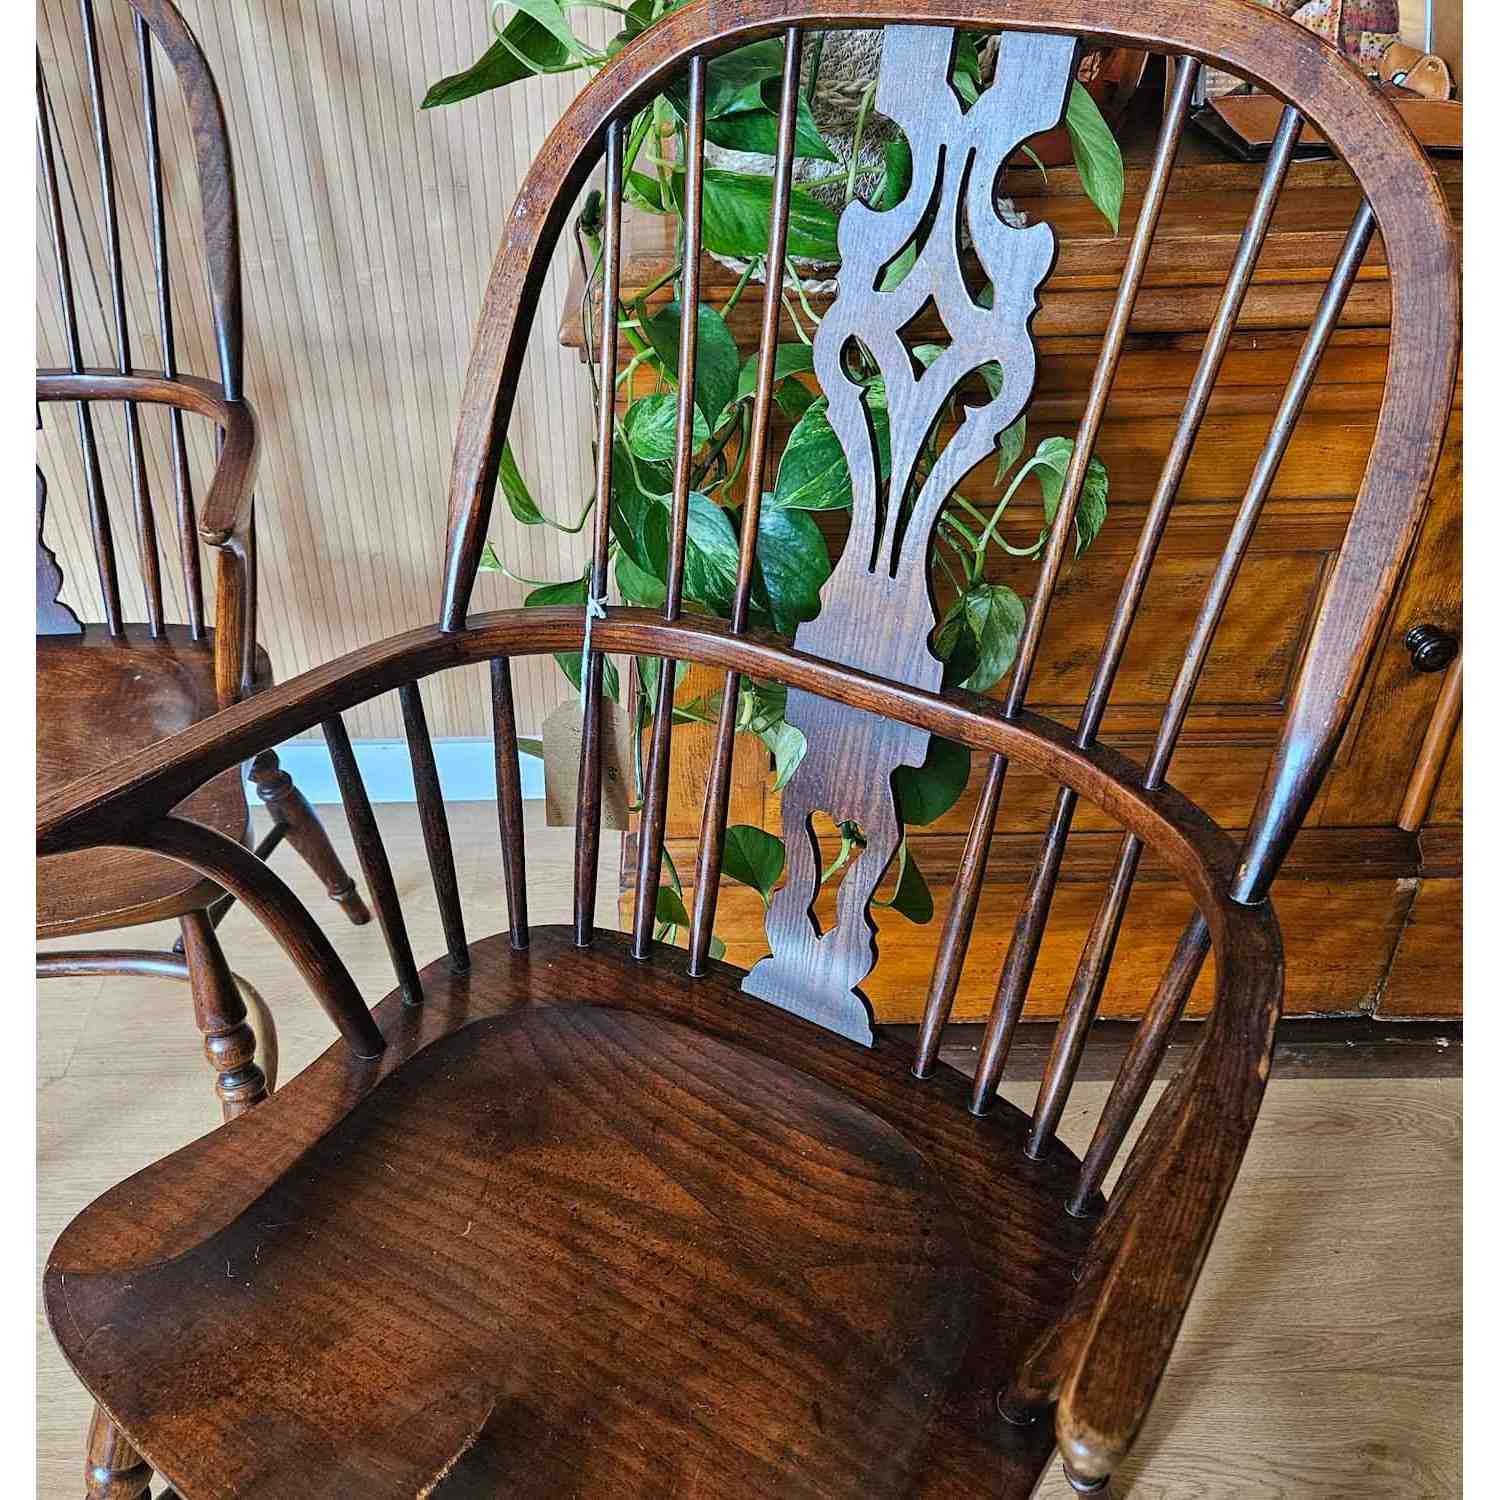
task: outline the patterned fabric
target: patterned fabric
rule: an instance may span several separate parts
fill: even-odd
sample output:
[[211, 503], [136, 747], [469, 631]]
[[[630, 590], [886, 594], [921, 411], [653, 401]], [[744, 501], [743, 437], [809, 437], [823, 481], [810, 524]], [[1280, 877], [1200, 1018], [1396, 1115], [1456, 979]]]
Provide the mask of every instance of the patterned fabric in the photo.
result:
[[[1340, 49], [1368, 75], [1377, 75], [1381, 55], [1398, 36], [1400, 23], [1399, 0], [1257, 0], [1261, 4], [1292, 18]], [[1211, 69], [1207, 82], [1208, 94], [1219, 94], [1238, 85], [1239, 81], [1228, 74]]]

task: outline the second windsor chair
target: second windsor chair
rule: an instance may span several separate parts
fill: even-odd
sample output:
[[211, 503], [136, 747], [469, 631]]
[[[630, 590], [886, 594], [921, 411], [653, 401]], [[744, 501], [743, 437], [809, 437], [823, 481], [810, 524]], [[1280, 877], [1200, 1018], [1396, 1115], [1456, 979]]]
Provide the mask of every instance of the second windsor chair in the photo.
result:
[[[1330, 759], [1422, 510], [1456, 370], [1457, 286], [1453, 239], [1437, 184], [1403, 125], [1350, 65], [1300, 27], [1246, 0], [1151, 0], [1130, 12], [1100, 0], [1019, 0], [982, 9], [929, 0], [693, 0], [621, 50], [566, 114], [520, 190], [481, 312], [454, 456], [441, 619], [303, 675], [43, 802], [38, 849], [139, 848], [177, 860], [234, 893], [273, 930], [342, 1036], [276, 1096], [104, 1195], [57, 1242], [45, 1278], [52, 1331], [100, 1405], [90, 1440], [90, 1494], [138, 1497], [158, 1469], [182, 1496], [554, 1496], [600, 1489], [641, 1496], [1026, 1496], [1058, 1447], [1075, 1491], [1103, 1495], [1141, 1428], [1250, 1136], [1269, 1071], [1284, 968], [1269, 886]], [[714, 57], [767, 37], [785, 44], [779, 143], [734, 612], [727, 624], [683, 614], [696, 332], [684, 321], [665, 603], [659, 611], [608, 604], [613, 383], [601, 381], [591, 609], [468, 612], [537, 291], [576, 197], [604, 159], [601, 368], [615, 364], [625, 121], [686, 73], [683, 303], [699, 291], [705, 84]], [[1002, 224], [991, 197], [1006, 156], [1060, 118], [1080, 41], [1163, 51], [1179, 58], [1158, 148], [1004, 700], [939, 690], [926, 546], [938, 508], [1029, 399], [1031, 310], [1052, 262], [1052, 230]], [[1201, 354], [1080, 723], [1070, 730], [1025, 707], [1030, 677], [1198, 71], [1205, 62], [1249, 77], [1286, 100], [1282, 126]], [[1249, 535], [1378, 222], [1394, 311], [1384, 404], [1364, 484], [1326, 588], [1255, 819], [1238, 845], [1164, 780], [1170, 755]], [[814, 619], [789, 644], [750, 625], [802, 43], [808, 27], [888, 25], [878, 104], [912, 143], [912, 192], [889, 211], [846, 210], [838, 292], [816, 335], [815, 366], [855, 481], [852, 533]], [[1187, 649], [1151, 763], [1139, 766], [1096, 740], [1102, 711], [1304, 119], [1335, 144], [1365, 196], [1283, 396]], [[249, 851], [171, 810], [264, 743], [320, 725], [327, 738], [398, 983], [372, 1010], [297, 898]], [[675, 674], [657, 672], [632, 935], [597, 931], [603, 654], [703, 663], [726, 673], [686, 951], [655, 941]], [[990, 757], [916, 1046], [874, 1030], [858, 986], [875, 960], [869, 906], [898, 834], [889, 779], [938, 734]], [[742, 675], [782, 682], [810, 750], [785, 790], [786, 877], [767, 914], [770, 954], [747, 975], [709, 957], [733, 747], [734, 699]], [[587, 648], [573, 924], [530, 926], [510, 657]], [[424, 676], [489, 661], [508, 933], [469, 941], [419, 701]], [[1082, 1162], [1056, 1136], [1143, 848], [1183, 880], [1198, 908], [1147, 1010]], [[1056, 810], [1005, 962], [973, 1085], [936, 1058], [1011, 760], [1058, 782]], [[1080, 797], [1116, 819], [1126, 835], [1031, 1117], [996, 1094]], [[401, 695], [447, 953], [419, 966], [341, 715], [392, 689]], [[1188, 1063], [1155, 1105], [1104, 1207], [1103, 1190], [1195, 978], [1212, 951], [1217, 1004]], [[817, 810], [866, 830], [828, 932], [815, 925]], [[996, 86], [965, 112], [948, 83], [956, 26], [1002, 31]], [[862, 396], [843, 356], [857, 338], [887, 380], [892, 483], [881, 487]], [[1004, 368], [999, 394], [975, 393], [922, 485], [907, 481], [946, 396], [988, 360]], [[951, 334], [949, 350], [920, 373], [901, 334], [930, 298]], [[975, 297], [961, 262], [962, 222], [993, 298]], [[911, 242], [917, 253], [900, 285], [878, 291], [882, 269]]]
[[[64, 36], [54, 37], [54, 76], [37, 61], [39, 184], [56, 285], [55, 321], [68, 364], [37, 371], [38, 414], [73, 403], [88, 531], [102, 599], [102, 621], [85, 625], [59, 598], [63, 575], [43, 536], [49, 490], [37, 474], [37, 749], [39, 793], [46, 795], [269, 685], [272, 663], [257, 643], [254, 485], [258, 444], [255, 416], [244, 396], [239, 244], [233, 172], [224, 113], [207, 60], [171, 0], [127, 0], [108, 12], [122, 36], [133, 26], [151, 261], [148, 275], [126, 257], [129, 199], [118, 181], [112, 143], [109, 70], [93, 0], [80, 0], [73, 69], [64, 74]], [[226, 1115], [255, 1102], [274, 1081], [274, 1028], [252, 988], [231, 976], [214, 929], [231, 899], [217, 884], [156, 855], [118, 851], [41, 861], [38, 870], [38, 937], [75, 937], [175, 918], [182, 931], [173, 955], [126, 949], [45, 952], [38, 960], [39, 975], [109, 974], [168, 975], [191, 982], [197, 1019]], [[181, 368], [169, 249], [175, 232], [156, 82], [157, 55], [165, 56], [183, 94], [201, 200], [201, 239], [219, 380], [201, 379]], [[268, 746], [253, 757], [249, 774], [272, 819], [258, 852], [266, 856], [284, 840], [301, 855], [354, 924], [369, 922], [369, 913], [316, 815]], [[121, 578], [128, 560], [116, 545], [107, 495], [110, 411], [119, 411], [146, 621], [127, 621]], [[156, 409], [166, 452], [155, 476], [171, 485], [186, 622], [170, 624], [152, 481]], [[251, 821], [240, 770], [236, 766], [196, 794], [183, 813], [237, 840], [248, 839]], [[160, 370], [136, 367], [128, 314], [136, 274], [155, 290]], [[85, 364], [97, 249], [106, 263], [112, 369]], [[63, 151], [64, 128], [83, 112], [58, 109], [59, 87], [86, 98], [94, 162]], [[193, 458], [203, 443], [198, 422], [215, 431], [210, 484], [200, 512], [193, 494]], [[218, 559], [213, 624], [206, 620], [199, 537]], [[100, 201], [97, 225], [83, 215], [91, 176]], [[245, 1001], [254, 1013], [261, 1055], [245, 1019]], [[105, 305], [96, 298], [98, 332], [104, 335]]]

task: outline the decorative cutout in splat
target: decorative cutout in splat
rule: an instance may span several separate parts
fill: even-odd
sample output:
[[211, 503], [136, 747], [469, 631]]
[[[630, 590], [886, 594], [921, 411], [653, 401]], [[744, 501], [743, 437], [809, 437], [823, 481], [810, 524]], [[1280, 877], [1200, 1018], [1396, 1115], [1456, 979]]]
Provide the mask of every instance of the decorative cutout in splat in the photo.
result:
[[[1049, 226], [1011, 227], [997, 217], [995, 199], [1002, 165], [1024, 140], [1059, 123], [1074, 70], [1077, 45], [1073, 37], [1004, 33], [993, 86], [965, 113], [949, 81], [955, 34], [946, 28], [889, 27], [886, 31], [876, 107], [903, 129], [912, 146], [913, 181], [905, 200], [885, 212], [851, 203], [841, 219], [839, 290], [815, 337], [814, 361], [832, 425], [847, 455], [853, 483], [851, 531], [841, 558], [823, 591], [821, 614], [798, 629], [798, 650], [931, 691], [941, 686], [942, 666], [927, 644], [937, 620], [927, 571], [931, 534], [945, 500], [1024, 409], [1032, 393], [1036, 359], [1029, 328], [1037, 289], [1052, 269], [1056, 242]], [[807, 736], [808, 752], [782, 794], [788, 873], [766, 916], [770, 952], [744, 980], [744, 990], [868, 1045], [873, 1039], [868, 1003], [856, 988], [876, 962], [869, 902], [900, 842], [901, 828], [890, 781], [895, 769], [924, 762], [930, 733], [791, 689], [785, 716]], [[820, 885], [820, 859], [810, 822], [817, 811], [861, 826], [868, 841], [838, 888], [836, 926], [821, 934], [812, 911]], [[956, 430], [921, 478], [918, 461], [949, 399], [982, 365], [1001, 366], [1000, 392], [978, 405], [966, 405]], [[890, 480], [882, 484], [864, 386], [849, 374], [855, 355], [874, 361], [884, 382], [890, 429]], [[910, 356], [902, 335], [932, 304], [951, 340], [925, 369]], [[989, 307], [977, 300], [959, 259], [964, 229], [994, 294]], [[910, 246], [916, 259], [893, 287], [885, 271]]]
[[43, 527], [46, 499], [46, 484], [39, 467], [36, 472], [37, 522], [36, 583], [36, 634], [40, 636], [71, 635], [83, 634], [84, 627], [70, 607], [59, 599], [64, 576], [54, 554], [43, 539]]

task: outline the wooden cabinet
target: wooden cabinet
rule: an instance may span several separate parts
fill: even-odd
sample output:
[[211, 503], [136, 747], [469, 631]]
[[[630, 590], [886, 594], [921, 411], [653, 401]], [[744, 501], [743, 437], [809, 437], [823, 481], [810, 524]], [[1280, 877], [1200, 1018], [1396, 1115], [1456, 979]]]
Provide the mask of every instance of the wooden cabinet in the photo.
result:
[[[1416, 672], [1403, 638], [1419, 622], [1460, 633], [1461, 390], [1425, 525], [1338, 759], [1275, 890], [1288, 950], [1287, 1008], [1294, 1013], [1456, 1014], [1460, 1007], [1457, 895], [1461, 888], [1459, 746], [1454, 743], [1421, 832], [1400, 829], [1397, 818], [1442, 686], [1442, 674]], [[1391, 313], [1383, 254], [1378, 239], [1364, 265], [1264, 512], [1195, 700], [1169, 779], [1232, 830], [1247, 823], [1314, 613], [1361, 479], [1380, 401]], [[1359, 200], [1339, 163], [1305, 162], [1294, 165], [1162, 547], [1100, 737], [1136, 757], [1147, 753], [1196, 613], [1305, 329]], [[1203, 141], [1185, 142], [1096, 452], [1110, 470], [1110, 517], [1091, 550], [1067, 567], [1044, 638], [1030, 705], [1065, 723], [1074, 722], [1206, 329], [1258, 182], [1259, 168], [1225, 161]], [[1112, 236], [1068, 169], [1015, 171], [1010, 188], [1029, 217], [1056, 227], [1060, 254], [1033, 323], [1040, 360], [1029, 437], [1074, 433], [1144, 182], [1144, 151], [1127, 138], [1127, 195], [1121, 236]], [[1012, 767], [955, 1020], [985, 1015], [1054, 793], [1040, 780]], [[1027, 1010], [1039, 1018], [1058, 1012], [1120, 838], [1100, 814], [1081, 807]], [[1102, 1014], [1139, 1016], [1189, 914], [1184, 893], [1147, 867], [1133, 897]], [[882, 1020], [919, 1018], [939, 927], [881, 913], [878, 968], [866, 987]], [[690, 874], [711, 731], [684, 727], [675, 737], [669, 848], [680, 871]], [[981, 780], [976, 767], [966, 794], [948, 816], [911, 839], [941, 909]], [[779, 811], [760, 745], [740, 736], [732, 819], [779, 829]], [[670, 265], [671, 225], [645, 216], [627, 221], [625, 289], [646, 287]], [[740, 964], [764, 952], [759, 897], [726, 882], [716, 929]], [[743, 349], [753, 346], [762, 310], [752, 289], [730, 319]], [[1029, 598], [1036, 564], [1006, 557], [991, 574]], [[1011, 535], [1035, 536], [1041, 505], [1034, 495], [1006, 513]], [[707, 296], [721, 302], [733, 286], [733, 273], [706, 262]], [[1437, 164], [1456, 217], [1460, 211], [1460, 163]], [[697, 670], [682, 692], [714, 691], [716, 680]], [[633, 858], [627, 846], [621, 900], [628, 909]], [[963, 486], [975, 498], [988, 492], [983, 469]], [[581, 345], [575, 309], [563, 339]], [[838, 515], [826, 528], [832, 547], [842, 540]], [[1208, 1002], [1211, 975], [1203, 977], [1194, 1004]]]

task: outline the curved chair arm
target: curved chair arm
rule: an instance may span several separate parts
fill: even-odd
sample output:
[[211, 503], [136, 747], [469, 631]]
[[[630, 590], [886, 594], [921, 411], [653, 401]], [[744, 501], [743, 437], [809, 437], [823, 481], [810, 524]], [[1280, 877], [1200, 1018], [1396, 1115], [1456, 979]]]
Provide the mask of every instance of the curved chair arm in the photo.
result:
[[1270, 905], [1231, 908], [1220, 974], [1234, 973], [1231, 983], [1220, 982], [1210, 1023], [1189, 1061], [1159, 1101], [1133, 1150], [1097, 1232], [1069, 1309], [1031, 1358], [1032, 1368], [1019, 1384], [1033, 1399], [1057, 1401], [1055, 1424], [1059, 1448], [1070, 1470], [1083, 1480], [1102, 1480], [1117, 1471], [1144, 1422], [1247, 1147], [1268, 1078], [1282, 995], [1283, 967], [1279, 929]]
[[128, 374], [100, 369], [73, 371], [57, 369], [38, 371], [36, 388], [38, 401], [133, 401], [167, 405], [202, 416], [218, 425], [223, 438], [212, 479], [199, 516], [199, 536], [219, 552], [215, 634], [216, 697], [222, 707], [246, 695], [255, 655], [255, 584], [250, 536], [254, 485], [258, 461], [258, 427], [253, 407], [244, 399], [227, 399], [221, 386], [193, 376], [136, 370]]

